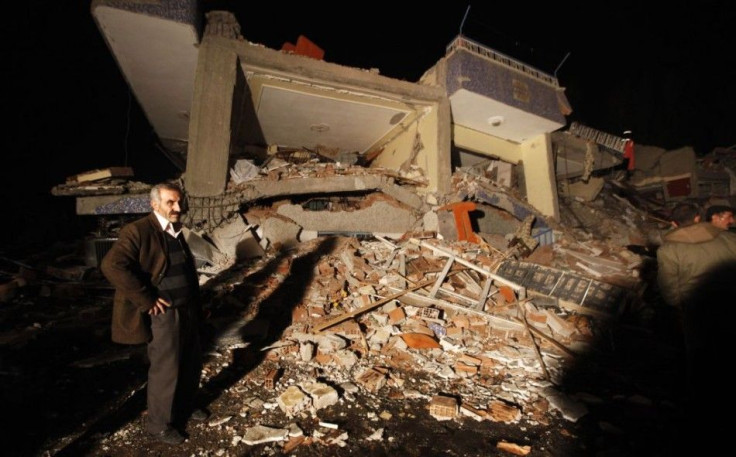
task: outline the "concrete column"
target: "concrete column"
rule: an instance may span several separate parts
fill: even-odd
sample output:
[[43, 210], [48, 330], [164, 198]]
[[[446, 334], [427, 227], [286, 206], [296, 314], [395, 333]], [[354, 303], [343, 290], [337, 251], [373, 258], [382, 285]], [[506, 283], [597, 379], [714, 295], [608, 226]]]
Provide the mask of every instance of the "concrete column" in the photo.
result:
[[234, 110], [234, 98], [240, 67], [237, 54], [233, 50], [212, 42], [206, 35], [200, 47], [190, 119], [186, 172], [184, 179], [187, 192], [192, 196], [201, 197], [215, 196], [221, 194], [226, 188], [230, 150], [233, 141], [232, 122]]
[[559, 212], [557, 188], [551, 139], [551, 134], [542, 134], [525, 142], [520, 145], [521, 155], [525, 176], [527, 201], [546, 216], [559, 220]]
[[437, 188], [440, 193], [448, 193], [451, 189], [451, 182], [452, 170], [451, 157], [452, 135], [452, 120], [450, 103], [449, 98], [445, 98], [438, 104], [437, 137]]

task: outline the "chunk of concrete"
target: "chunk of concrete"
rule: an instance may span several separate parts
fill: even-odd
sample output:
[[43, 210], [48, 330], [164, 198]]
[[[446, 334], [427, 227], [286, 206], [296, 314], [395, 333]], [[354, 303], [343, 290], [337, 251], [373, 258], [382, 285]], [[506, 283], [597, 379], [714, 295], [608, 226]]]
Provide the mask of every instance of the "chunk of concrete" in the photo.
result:
[[257, 425], [247, 429], [243, 437], [243, 442], [249, 445], [254, 445], [264, 443], [282, 441], [287, 440], [290, 431], [286, 429], [267, 427], [262, 425]]
[[308, 383], [301, 384], [302, 389], [311, 397], [312, 405], [316, 411], [337, 403], [339, 399], [338, 392], [332, 387], [326, 384], [317, 382], [312, 382]]
[[376, 329], [374, 333], [368, 338], [368, 342], [371, 346], [376, 345], [381, 346], [387, 343], [391, 335], [391, 326], [383, 326], [383, 327]]
[[359, 390], [358, 386], [353, 383], [349, 381], [340, 384], [340, 387], [344, 392], [349, 393], [357, 393]]
[[423, 217], [423, 226], [424, 230], [428, 231], [439, 232], [439, 219], [437, 213], [434, 211], [430, 211], [425, 213]]
[[297, 386], [289, 386], [282, 394], [277, 397], [277, 402], [280, 408], [288, 417], [292, 417], [311, 406], [311, 398]]
[[575, 423], [581, 417], [585, 416], [588, 412], [587, 407], [582, 403], [574, 400], [562, 393], [551, 387], [546, 387], [540, 391], [540, 394], [545, 397], [552, 407], [560, 411], [560, 412], [564, 418]]
[[386, 376], [382, 373], [372, 368], [368, 368], [359, 374], [354, 380], [366, 390], [374, 393], [380, 390], [386, 383]]
[[357, 355], [353, 352], [347, 349], [337, 351], [334, 355], [334, 358], [337, 363], [341, 365], [344, 369], [348, 370], [352, 368], [358, 361]]
[[604, 185], [604, 178], [591, 177], [588, 182], [579, 181], [572, 183], [564, 183], [561, 187], [561, 191], [562, 195], [579, 198], [584, 201], [593, 201], [601, 191]]
[[305, 362], [311, 361], [314, 356], [315, 351], [315, 347], [313, 343], [309, 342], [305, 342], [300, 344], [299, 348], [299, 352], [301, 360]]
[[264, 251], [255, 237], [251, 226], [246, 224], [240, 216], [230, 221], [226, 224], [213, 230], [210, 236], [214, 244], [220, 252], [233, 261], [250, 258], [263, 256]]
[[319, 351], [326, 354], [331, 353], [346, 348], [348, 343], [347, 341], [339, 336], [332, 334], [326, 334], [324, 335], [317, 335], [315, 338]]
[[251, 160], [243, 159], [235, 160], [235, 164], [230, 168], [230, 178], [237, 184], [253, 179], [259, 175], [260, 168], [254, 164]]
[[271, 217], [264, 220], [261, 226], [263, 231], [263, 235], [269, 242], [270, 246], [285, 249], [293, 248], [299, 244], [298, 234], [303, 228], [287, 218], [281, 217]]
[[219, 250], [216, 246], [204, 239], [203, 237], [191, 230], [184, 228], [182, 232], [192, 253], [196, 260], [208, 263], [211, 265], [219, 265], [225, 262], [225, 254]]

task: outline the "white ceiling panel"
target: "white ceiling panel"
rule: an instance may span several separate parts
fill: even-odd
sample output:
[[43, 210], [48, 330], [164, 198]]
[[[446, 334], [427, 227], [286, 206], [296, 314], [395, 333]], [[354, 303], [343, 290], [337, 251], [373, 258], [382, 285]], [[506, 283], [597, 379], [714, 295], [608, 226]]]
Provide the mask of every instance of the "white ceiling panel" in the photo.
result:
[[261, 129], [268, 144], [275, 144], [282, 147], [306, 147], [312, 149], [319, 145], [337, 149], [341, 152], [365, 152], [398, 124], [410, 112], [381, 104], [379, 100], [373, 104], [280, 87], [263, 85], [257, 103], [256, 112]]

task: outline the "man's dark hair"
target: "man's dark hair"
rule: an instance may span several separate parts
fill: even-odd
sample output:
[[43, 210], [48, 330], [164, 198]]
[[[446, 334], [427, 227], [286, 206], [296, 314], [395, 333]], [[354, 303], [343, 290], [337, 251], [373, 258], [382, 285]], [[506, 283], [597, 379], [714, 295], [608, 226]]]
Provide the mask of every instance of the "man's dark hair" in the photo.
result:
[[735, 215], [734, 208], [729, 206], [723, 205], [714, 205], [709, 207], [708, 207], [706, 212], [705, 219], [709, 223], [714, 215], [726, 212], [730, 212]]
[[687, 202], [676, 204], [671, 213], [670, 219], [677, 224], [678, 227], [683, 227], [695, 223], [695, 218], [701, 214], [700, 206], [695, 203]]

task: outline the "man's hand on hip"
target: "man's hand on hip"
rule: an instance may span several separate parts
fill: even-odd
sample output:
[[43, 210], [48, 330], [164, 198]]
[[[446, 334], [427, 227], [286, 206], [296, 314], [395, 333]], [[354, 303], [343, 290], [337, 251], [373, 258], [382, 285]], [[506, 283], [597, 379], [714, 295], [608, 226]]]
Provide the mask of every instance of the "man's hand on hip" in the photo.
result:
[[165, 313], [167, 308], [171, 306], [171, 304], [162, 298], [159, 297], [151, 309], [148, 310], [148, 314], [153, 316]]

